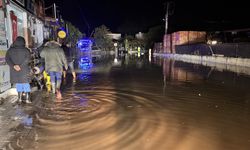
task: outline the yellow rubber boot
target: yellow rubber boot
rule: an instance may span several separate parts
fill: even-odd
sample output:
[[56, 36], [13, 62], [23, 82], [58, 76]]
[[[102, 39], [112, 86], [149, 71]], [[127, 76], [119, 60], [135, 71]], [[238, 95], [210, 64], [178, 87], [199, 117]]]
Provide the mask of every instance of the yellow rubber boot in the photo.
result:
[[51, 87], [50, 76], [47, 76], [46, 81], [46, 85], [48, 93], [49, 92], [51, 92]]

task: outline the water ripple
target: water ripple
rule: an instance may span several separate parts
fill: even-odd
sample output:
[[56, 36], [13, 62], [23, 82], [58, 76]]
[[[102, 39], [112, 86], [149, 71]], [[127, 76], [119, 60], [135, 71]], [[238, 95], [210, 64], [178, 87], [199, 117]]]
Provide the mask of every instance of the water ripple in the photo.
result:
[[[160, 114], [153, 109], [157, 108], [161, 109], [161, 106], [149, 99], [150, 95], [146, 93], [140, 93], [131, 91], [117, 90], [111, 87], [94, 87], [90, 89], [85, 88], [80, 90], [69, 91], [64, 94], [64, 98], [61, 102], [54, 105], [48, 105], [52, 111], [53, 115], [49, 117], [45, 114], [40, 114], [37, 116], [39, 124], [38, 126], [41, 132], [40, 138], [39, 147], [43, 149], [121, 149], [131, 147], [141, 147], [142, 145], [138, 143], [129, 145], [133, 141], [140, 141], [145, 142], [155, 139], [153, 137], [156, 132], [159, 137], [157, 138], [158, 142], [164, 135], [160, 134], [161, 130], [166, 130], [166, 122], [159, 118]], [[148, 143], [144, 148], [153, 148], [153, 144]], [[146, 117], [139, 115], [144, 113]]]

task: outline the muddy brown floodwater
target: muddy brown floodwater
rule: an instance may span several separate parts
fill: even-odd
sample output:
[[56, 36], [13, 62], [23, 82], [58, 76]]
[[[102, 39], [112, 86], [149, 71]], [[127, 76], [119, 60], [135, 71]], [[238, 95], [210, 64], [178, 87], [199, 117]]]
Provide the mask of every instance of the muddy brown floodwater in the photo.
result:
[[239, 74], [223, 70], [191, 64], [165, 59], [160, 59], [156, 58], [150, 62], [145, 59], [127, 58], [120, 63], [114, 64], [109, 61], [94, 64], [93, 68], [88, 71], [82, 72], [78, 69], [78, 79], [76, 83], [72, 85], [70, 77], [64, 85], [63, 92], [63, 99], [57, 102], [54, 97], [44, 91], [36, 93], [36, 102], [33, 106], [34, 110], [17, 129], [17, 133], [14, 139], [6, 147], [8, 148], [29, 150], [33, 149], [46, 150], [250, 150], [250, 79], [249, 75]]

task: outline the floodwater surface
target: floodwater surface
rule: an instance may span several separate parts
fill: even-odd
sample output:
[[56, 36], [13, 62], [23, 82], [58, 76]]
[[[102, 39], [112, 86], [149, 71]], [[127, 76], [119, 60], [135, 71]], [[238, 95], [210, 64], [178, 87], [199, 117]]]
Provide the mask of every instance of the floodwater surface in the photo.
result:
[[250, 150], [250, 96], [249, 92], [250, 82], [250, 76], [218, 69], [180, 62], [172, 60], [155, 58], [152, 62], [142, 58], [131, 58], [125, 57], [123, 61], [115, 63], [112, 60], [94, 64], [91, 70], [83, 71], [79, 70], [77, 83], [72, 84], [70, 78], [63, 85], [63, 99], [60, 101], [56, 100], [53, 95], [43, 92], [36, 93], [36, 103], [33, 104], [34, 111], [17, 129], [17, 133], [14, 139], [5, 147], [8, 149], [22, 149], [27, 150], [31, 149], [48, 150], [202, 150]]

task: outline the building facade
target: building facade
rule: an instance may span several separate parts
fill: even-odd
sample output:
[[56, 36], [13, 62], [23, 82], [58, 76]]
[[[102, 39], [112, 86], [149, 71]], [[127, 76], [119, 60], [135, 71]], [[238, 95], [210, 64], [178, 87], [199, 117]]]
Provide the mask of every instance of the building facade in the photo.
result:
[[22, 36], [25, 38], [27, 47], [32, 48], [39, 47], [37, 46], [41, 45], [44, 39], [44, 19], [45, 15], [44, 10], [44, 0], [0, 0], [0, 93], [5, 91], [11, 87], [10, 83], [9, 68], [5, 61], [5, 55], [8, 49], [15, 40], [17, 36]]

